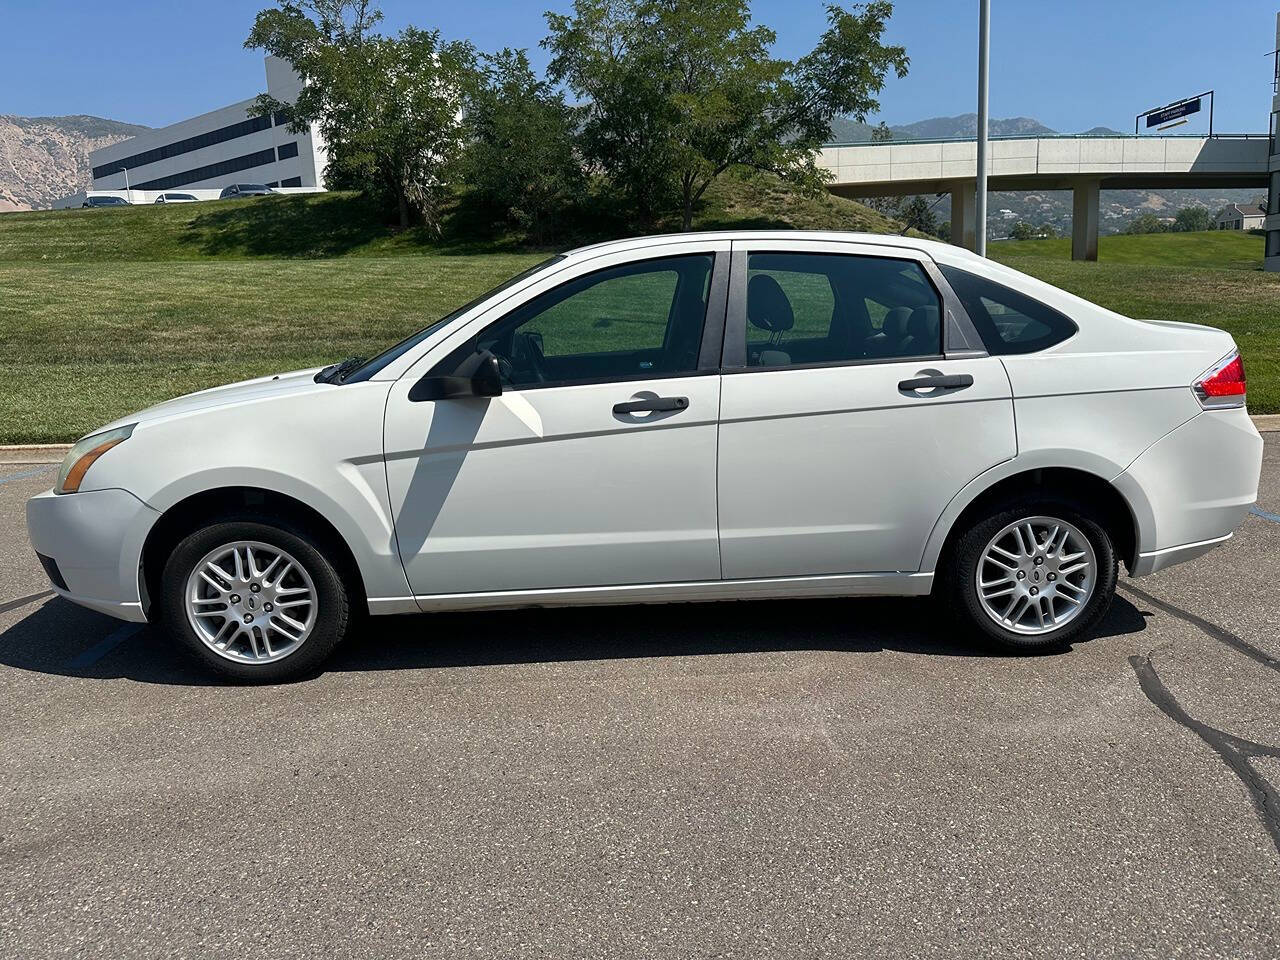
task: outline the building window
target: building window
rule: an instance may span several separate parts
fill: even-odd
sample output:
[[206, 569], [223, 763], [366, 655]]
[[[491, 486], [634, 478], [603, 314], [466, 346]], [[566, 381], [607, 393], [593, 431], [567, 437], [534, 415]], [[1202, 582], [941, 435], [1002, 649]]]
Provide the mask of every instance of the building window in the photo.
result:
[[296, 177], [287, 178], [281, 181], [280, 186], [285, 187], [302, 187], [301, 177], [294, 176]]
[[275, 149], [267, 149], [253, 153], [181, 172], [176, 174], [133, 185], [133, 189], [162, 190], [195, 183], [248, 169], [273, 163], [275, 159]]
[[299, 149], [296, 141], [282, 145], [277, 148], [277, 158], [280, 160], [297, 157], [299, 153]]
[[124, 170], [144, 166], [210, 146], [236, 139], [271, 128], [270, 116], [260, 116], [169, 144], [93, 167], [93, 176], [95, 180]]

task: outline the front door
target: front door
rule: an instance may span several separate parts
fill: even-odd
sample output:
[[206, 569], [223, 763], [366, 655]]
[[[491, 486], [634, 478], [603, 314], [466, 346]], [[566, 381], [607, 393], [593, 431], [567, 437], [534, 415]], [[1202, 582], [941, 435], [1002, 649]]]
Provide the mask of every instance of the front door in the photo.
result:
[[1016, 453], [1011, 389], [1001, 361], [969, 348], [959, 355], [943, 346], [946, 306], [923, 257], [910, 251], [807, 241], [782, 248], [763, 240], [734, 243], [734, 293], [727, 328], [721, 410], [719, 502], [723, 575], [727, 579], [918, 570], [927, 538], [948, 501], [974, 477]]
[[716, 508], [716, 444], [719, 413], [718, 336], [703, 337], [708, 314], [723, 324], [727, 246], [671, 244], [642, 260], [637, 252], [584, 266], [514, 307], [503, 303], [502, 314], [475, 320], [476, 332], [441, 358], [429, 357], [432, 374], [448, 375], [479, 349], [497, 355], [505, 387], [501, 397], [412, 402], [407, 394], [423, 369], [402, 378], [389, 395], [385, 434], [388, 480], [399, 549], [412, 590], [419, 596], [711, 580], [720, 578]]

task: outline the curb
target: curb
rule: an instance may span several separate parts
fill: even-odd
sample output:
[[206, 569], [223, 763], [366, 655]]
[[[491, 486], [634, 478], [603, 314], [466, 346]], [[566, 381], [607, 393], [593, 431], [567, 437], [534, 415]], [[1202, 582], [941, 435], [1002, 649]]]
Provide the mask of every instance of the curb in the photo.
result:
[[[35, 465], [60, 463], [70, 449], [71, 444], [36, 444], [32, 445], [0, 445], [0, 465]], [[1261, 433], [1280, 432], [1280, 414], [1251, 416], [1256, 429]]]
[[37, 444], [27, 445], [0, 446], [0, 465], [10, 466], [59, 464], [71, 448], [71, 444]]

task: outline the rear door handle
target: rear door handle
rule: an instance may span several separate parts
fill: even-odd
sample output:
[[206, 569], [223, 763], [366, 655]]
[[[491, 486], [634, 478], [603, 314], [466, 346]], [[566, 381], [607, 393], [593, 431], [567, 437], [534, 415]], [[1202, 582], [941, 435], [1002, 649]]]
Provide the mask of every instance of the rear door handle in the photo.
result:
[[902, 381], [898, 385], [898, 390], [905, 392], [912, 392], [930, 389], [957, 390], [972, 386], [974, 382], [973, 377], [968, 374], [958, 374], [954, 375], [940, 375], [924, 376]]
[[655, 398], [636, 400], [615, 404], [612, 409], [615, 415], [624, 415], [642, 412], [676, 411], [686, 409], [690, 400], [686, 397], [655, 397]]

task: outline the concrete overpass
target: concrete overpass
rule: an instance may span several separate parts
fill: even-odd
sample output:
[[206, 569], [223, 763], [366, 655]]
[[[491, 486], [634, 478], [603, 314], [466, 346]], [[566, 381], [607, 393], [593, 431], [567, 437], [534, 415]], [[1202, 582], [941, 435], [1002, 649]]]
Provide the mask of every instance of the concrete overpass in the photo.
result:
[[[1267, 189], [1270, 142], [1267, 133], [1242, 135], [1111, 137], [1073, 136], [991, 138], [989, 149], [989, 190], [1023, 191], [1073, 190], [1072, 259], [1097, 260], [1100, 189], [1221, 188], [1235, 187]], [[975, 245], [976, 141], [970, 139], [832, 144], [821, 149], [818, 163], [834, 175], [828, 189], [837, 194], [850, 197], [952, 193], [952, 241], [972, 249]]]

